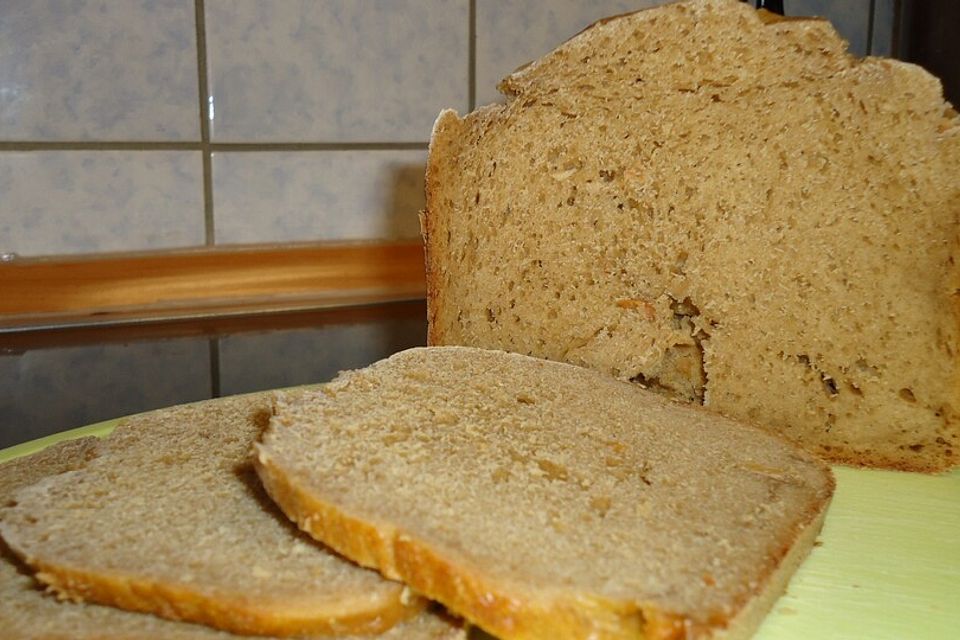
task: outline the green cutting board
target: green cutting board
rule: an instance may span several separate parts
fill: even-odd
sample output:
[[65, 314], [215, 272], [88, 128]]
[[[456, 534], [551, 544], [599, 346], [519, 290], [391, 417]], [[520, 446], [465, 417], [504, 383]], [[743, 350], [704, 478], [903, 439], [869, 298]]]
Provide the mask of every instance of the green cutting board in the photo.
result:
[[[837, 488], [818, 544], [790, 582], [787, 593], [776, 604], [756, 636], [756, 640], [960, 640], [960, 470], [937, 476], [835, 467]], [[119, 420], [111, 420], [40, 439], [0, 451], [0, 462], [32, 453], [62, 440], [89, 435], [106, 436]]]

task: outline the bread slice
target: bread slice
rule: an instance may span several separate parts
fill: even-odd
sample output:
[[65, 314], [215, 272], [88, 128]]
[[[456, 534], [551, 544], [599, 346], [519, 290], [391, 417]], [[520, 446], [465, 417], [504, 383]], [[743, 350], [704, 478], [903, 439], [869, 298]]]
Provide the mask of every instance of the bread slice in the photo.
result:
[[[168, 620], [150, 615], [130, 612], [110, 607], [64, 602], [40, 590], [28, 572], [0, 541], [0, 627], [4, 638], [12, 640], [228, 640], [239, 636], [204, 626]], [[54, 445], [36, 454], [0, 465], [0, 505], [7, 504], [18, 490], [49, 476], [80, 468], [97, 454], [97, 439], [84, 438]], [[396, 625], [383, 635], [373, 637], [382, 640], [465, 640], [466, 635], [459, 625], [449, 623], [438, 615], [424, 613], [406, 622]]]
[[736, 0], [704, 0], [672, 4], [600, 22], [501, 83], [509, 103], [482, 108], [463, 118], [445, 110], [435, 124], [427, 171], [427, 208], [422, 222], [427, 251], [429, 343], [498, 348], [591, 367], [726, 415], [775, 426], [790, 439], [832, 461], [912, 470], [937, 471], [960, 463], [960, 325], [958, 321], [960, 204], [960, 118], [944, 100], [939, 82], [919, 67], [883, 58], [854, 59], [827, 21], [812, 19], [777, 20]]
[[264, 494], [248, 460], [251, 444], [269, 417], [270, 394], [253, 394], [156, 411], [128, 419], [96, 447], [96, 456], [79, 469], [52, 476], [16, 492], [13, 503], [0, 514], [0, 534], [12, 550], [61, 598], [100, 603], [175, 619], [201, 623], [236, 633], [284, 636], [317, 633], [379, 633], [422, 610], [423, 600], [406, 592], [405, 587], [342, 559], [297, 531]]
[[592, 370], [516, 354], [459, 347], [409, 349], [363, 370], [346, 373], [324, 388], [279, 404], [257, 450], [255, 467], [272, 499], [304, 530], [351, 559], [404, 582], [504, 640], [527, 638], [573, 639], [746, 637], [755, 629], [815, 540], [835, 484], [827, 466], [777, 436], [697, 408], [684, 406]]
[[[227, 639], [235, 636], [201, 626], [168, 621], [157, 617], [123, 611], [108, 607], [63, 603], [40, 589], [29, 573], [6, 547], [0, 542], [0, 626], [3, 630], [3, 637], [13, 640], [112, 640], [142, 638], [156, 638], [160, 640]], [[18, 490], [49, 476], [80, 468], [96, 455], [97, 438], [84, 438], [55, 445], [36, 454], [0, 465], [0, 505], [9, 504]]]

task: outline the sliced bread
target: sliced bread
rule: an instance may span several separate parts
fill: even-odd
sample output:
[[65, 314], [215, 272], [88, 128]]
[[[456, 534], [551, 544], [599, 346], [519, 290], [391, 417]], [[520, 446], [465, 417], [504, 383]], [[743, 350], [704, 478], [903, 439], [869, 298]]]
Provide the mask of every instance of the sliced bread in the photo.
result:
[[37, 578], [64, 599], [100, 603], [175, 619], [200, 623], [238, 633], [283, 636], [318, 633], [378, 633], [422, 610], [423, 600], [409, 594], [401, 584], [384, 579], [337, 556], [296, 530], [265, 496], [248, 461], [251, 444], [269, 418], [270, 395], [256, 394], [192, 404], [130, 418], [95, 446], [95, 456], [80, 467], [20, 488], [0, 514], [0, 533], [7, 544], [36, 573]]
[[[0, 541], [0, 627], [3, 639], [12, 640], [228, 640], [237, 636], [205, 626], [174, 621], [146, 614], [136, 613], [110, 607], [62, 601], [40, 589], [30, 573]], [[38, 453], [0, 465], [0, 505], [8, 504], [18, 490], [49, 476], [80, 468], [97, 454], [97, 439], [85, 438], [54, 445]], [[436, 615], [425, 613], [397, 625], [383, 635], [374, 637], [380, 640], [465, 640], [464, 630]]]
[[794, 441], [832, 461], [913, 470], [938, 471], [960, 464], [960, 259], [960, 117], [943, 99], [940, 82], [917, 66], [886, 59], [852, 57], [827, 20], [780, 19], [735, 0], [702, 0], [672, 4], [600, 22], [502, 82], [508, 104], [484, 107], [462, 118], [446, 110], [435, 124], [427, 171], [427, 208], [422, 222], [427, 250], [429, 343], [497, 348], [586, 366], [737, 418], [773, 425]]
[[301, 528], [354, 561], [402, 581], [504, 640], [525, 638], [576, 639], [748, 637], [813, 545], [835, 485], [827, 466], [779, 437], [698, 408], [682, 405], [592, 370], [516, 354], [459, 347], [409, 349], [363, 370], [345, 373], [321, 389], [279, 403], [261, 442], [256, 445], [255, 466], [268, 493]]
[[[202, 626], [169, 621], [153, 616], [128, 612], [109, 607], [66, 603], [45, 592], [9, 550], [0, 541], [0, 627], [3, 631], [3, 637], [13, 640], [112, 640], [142, 638], [155, 638], [162, 640], [227, 639], [235, 636]], [[17, 491], [46, 477], [80, 468], [96, 454], [97, 442], [96, 438], [84, 438], [55, 445], [29, 457], [19, 458], [0, 466], [0, 505], [9, 505]]]

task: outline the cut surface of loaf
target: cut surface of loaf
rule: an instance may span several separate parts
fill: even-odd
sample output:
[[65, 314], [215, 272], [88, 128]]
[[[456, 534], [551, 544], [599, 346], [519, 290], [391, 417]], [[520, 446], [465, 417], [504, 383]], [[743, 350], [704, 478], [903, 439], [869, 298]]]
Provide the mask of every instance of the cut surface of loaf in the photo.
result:
[[600, 22], [502, 82], [508, 104], [487, 106], [462, 118], [446, 110], [435, 124], [427, 171], [427, 208], [422, 222], [427, 251], [429, 343], [498, 348], [591, 367], [723, 414], [777, 427], [788, 437], [831, 461], [914, 470], [938, 471], [960, 463], [960, 398], [958, 236], [960, 221], [960, 118], [944, 100], [939, 82], [919, 67], [884, 58], [853, 58], [827, 21], [812, 19], [777, 20], [736, 0], [704, 0], [672, 4]]
[[[111, 607], [60, 601], [51, 594], [45, 593], [28, 572], [0, 540], [0, 629], [5, 640], [228, 640], [239, 636], [205, 626], [169, 620], [151, 615], [131, 612]], [[92, 437], [57, 444], [35, 454], [0, 465], [0, 505], [6, 505], [18, 490], [49, 476], [80, 468], [97, 454], [97, 440]], [[351, 636], [352, 640], [363, 638], [378, 638], [382, 640], [464, 640], [466, 636], [462, 629], [433, 614], [426, 613], [399, 624], [380, 636]]]
[[687, 407], [589, 369], [515, 354], [462, 347], [409, 349], [363, 370], [345, 373], [324, 388], [278, 403], [271, 425], [256, 448], [255, 466], [270, 496], [306, 531], [353, 560], [406, 583], [501, 638], [655, 638], [748, 637], [813, 544], [834, 488], [832, 474], [823, 463], [778, 437], [695, 407]]
[[7, 545], [37, 573], [37, 578], [65, 599], [93, 602], [195, 622], [239, 633], [284, 636], [317, 633], [379, 633], [422, 609], [422, 599], [405, 594], [403, 585], [389, 581], [338, 556], [296, 530], [265, 496], [249, 461], [250, 447], [269, 416], [271, 395], [253, 394], [161, 410], [126, 419], [110, 436], [96, 444], [95, 456], [77, 469], [54, 475], [19, 489], [0, 514], [0, 533]]

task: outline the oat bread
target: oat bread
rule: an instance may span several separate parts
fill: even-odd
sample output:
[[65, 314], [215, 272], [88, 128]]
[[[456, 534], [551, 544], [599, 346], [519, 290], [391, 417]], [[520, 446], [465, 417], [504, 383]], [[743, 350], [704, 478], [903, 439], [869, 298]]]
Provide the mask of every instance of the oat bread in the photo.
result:
[[600, 22], [502, 82], [508, 104], [483, 107], [463, 118], [445, 110], [435, 124], [427, 171], [427, 208], [422, 221], [427, 250], [429, 343], [497, 348], [583, 365], [728, 415], [771, 425], [809, 450], [837, 462], [926, 471], [943, 470], [960, 463], [960, 342], [958, 338], [958, 237], [960, 210], [960, 118], [944, 100], [939, 82], [919, 67], [885, 58], [853, 58], [828, 22], [816, 19], [779, 19], [734, 0], [705, 0], [668, 5]]
[[16, 492], [10, 506], [0, 511], [0, 533], [11, 549], [37, 572], [37, 578], [63, 598], [106, 604], [130, 610], [149, 612], [168, 618], [196, 622], [239, 633], [284, 636], [317, 633], [378, 633], [422, 609], [422, 599], [409, 595], [400, 583], [390, 582], [331, 553], [292, 526], [263, 493], [249, 462], [250, 446], [269, 416], [270, 394], [254, 394], [170, 408], [130, 418], [96, 446], [96, 456], [76, 470], [49, 477]]
[[[44, 593], [26, 569], [0, 541], [0, 627], [3, 637], [10, 640], [229, 640], [238, 636], [204, 626], [168, 620], [152, 615], [130, 612], [110, 607], [59, 601], [51, 594]], [[0, 465], [0, 505], [7, 505], [17, 491], [46, 477], [80, 468], [97, 454], [96, 438], [84, 438], [54, 445], [38, 453]], [[381, 636], [361, 636], [383, 640], [464, 640], [465, 634], [460, 628], [433, 614], [424, 613], [410, 620], [397, 625]]]
[[698, 408], [682, 405], [592, 370], [516, 354], [459, 347], [409, 349], [363, 370], [344, 373], [328, 386], [279, 404], [257, 450], [255, 465], [268, 493], [301, 528], [351, 559], [406, 583], [500, 638], [741, 638], [751, 635], [815, 540], [834, 486], [827, 466], [777, 436]]

